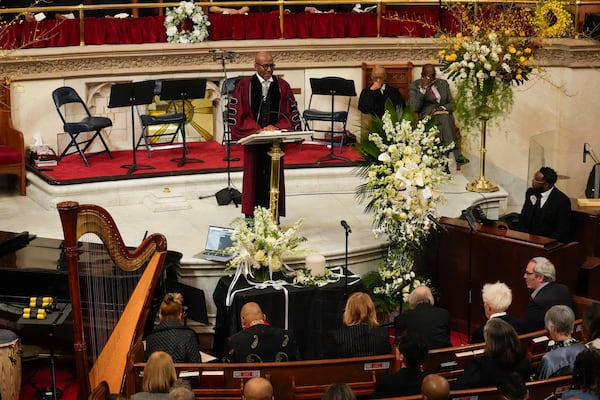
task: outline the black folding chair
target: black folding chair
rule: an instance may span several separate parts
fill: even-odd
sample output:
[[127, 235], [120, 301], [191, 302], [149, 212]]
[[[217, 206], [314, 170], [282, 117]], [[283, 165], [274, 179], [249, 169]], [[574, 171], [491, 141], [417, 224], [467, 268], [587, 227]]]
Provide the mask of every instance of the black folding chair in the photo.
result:
[[[63, 123], [63, 129], [69, 135], [70, 139], [68, 144], [59, 156], [58, 162], [65, 156], [71, 154], [78, 153], [87, 167], [90, 167], [87, 158], [107, 152], [111, 159], [112, 155], [101, 133], [102, 129], [112, 126], [112, 122], [110, 118], [96, 116], [92, 116], [87, 106], [73, 88], [69, 87], [60, 87], [53, 91], [52, 96], [58, 113]], [[80, 111], [83, 110], [87, 116], [79, 121], [69, 121], [61, 108], [64, 104], [79, 104]], [[94, 153], [85, 154], [97, 137], [101, 143], [104, 149]], [[91, 136], [80, 137], [81, 133], [94, 132]]]

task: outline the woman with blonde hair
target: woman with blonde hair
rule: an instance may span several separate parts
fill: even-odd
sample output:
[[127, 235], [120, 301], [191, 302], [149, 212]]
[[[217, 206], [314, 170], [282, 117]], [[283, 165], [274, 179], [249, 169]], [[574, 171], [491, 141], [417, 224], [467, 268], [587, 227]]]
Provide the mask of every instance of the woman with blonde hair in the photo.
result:
[[131, 396], [131, 400], [147, 400], [164, 399], [168, 400], [168, 395], [173, 385], [177, 380], [177, 375], [172, 358], [169, 354], [161, 351], [156, 351], [149, 356], [143, 371], [142, 391]]
[[163, 351], [168, 353], [172, 358], [175, 363], [197, 363], [201, 362], [200, 348], [196, 332], [183, 324], [183, 296], [179, 293], [167, 293], [164, 297], [161, 303], [158, 315], [159, 319], [159, 323], [150, 334], [146, 337], [146, 355], [147, 359], [154, 351]]
[[379, 327], [374, 304], [372, 300], [368, 294], [361, 292], [356, 292], [348, 298], [343, 316], [344, 327], [329, 332], [327, 339], [328, 343], [326, 347], [327, 356], [336, 358], [366, 356], [385, 354], [391, 353], [391, 348], [389, 334], [387, 328]]

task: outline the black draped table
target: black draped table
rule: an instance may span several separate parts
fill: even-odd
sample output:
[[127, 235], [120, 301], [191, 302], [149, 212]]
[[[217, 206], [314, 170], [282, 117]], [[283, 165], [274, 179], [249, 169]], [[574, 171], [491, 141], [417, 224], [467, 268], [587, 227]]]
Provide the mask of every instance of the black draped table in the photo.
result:
[[[215, 331], [213, 350], [216, 357], [220, 358], [223, 352], [223, 348], [226, 338], [242, 329], [239, 315], [242, 307], [245, 303], [253, 301], [260, 305], [270, 324], [278, 327], [291, 329], [294, 333], [303, 359], [318, 359], [323, 358], [323, 337], [325, 333], [332, 329], [342, 326], [342, 316], [345, 304], [345, 281], [343, 277], [336, 281], [321, 287], [299, 287], [291, 285], [284, 285], [279, 287], [267, 286], [263, 288], [253, 287], [244, 277], [240, 277], [231, 291], [232, 300], [230, 306], [225, 305], [229, 288], [233, 280], [232, 275], [219, 280], [213, 294], [213, 299], [217, 308]], [[359, 277], [353, 275], [349, 271], [348, 286], [348, 294], [358, 291], [363, 291], [364, 287]]]

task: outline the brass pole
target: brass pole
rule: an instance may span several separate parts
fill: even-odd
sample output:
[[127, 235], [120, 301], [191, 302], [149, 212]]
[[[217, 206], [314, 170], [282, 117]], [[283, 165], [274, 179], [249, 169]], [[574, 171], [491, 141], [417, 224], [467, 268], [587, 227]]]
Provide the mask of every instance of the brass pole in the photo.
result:
[[280, 184], [279, 180], [280, 174], [280, 161], [284, 154], [280, 146], [280, 142], [277, 138], [273, 143], [272, 147], [269, 153], [271, 160], [270, 190], [270, 207], [273, 223], [278, 224], [278, 208], [280, 189]]

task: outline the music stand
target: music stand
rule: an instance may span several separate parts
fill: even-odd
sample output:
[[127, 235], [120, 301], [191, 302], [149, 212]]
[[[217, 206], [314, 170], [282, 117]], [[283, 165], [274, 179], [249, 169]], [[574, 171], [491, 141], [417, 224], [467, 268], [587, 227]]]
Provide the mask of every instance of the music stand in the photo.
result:
[[[186, 100], [204, 98], [206, 89], [206, 79], [187, 79], [183, 80], [166, 80], [162, 82], [161, 92], [160, 96], [161, 100], [181, 100], [183, 114], [186, 115], [185, 106]], [[172, 159], [169, 161], [178, 161], [177, 167], [181, 167], [188, 162], [204, 162], [203, 160], [195, 158], [187, 158], [186, 134], [185, 123], [182, 126], [182, 131], [183, 149], [181, 157]]]
[[135, 136], [135, 127], [134, 106], [153, 103], [155, 83], [154, 79], [145, 81], [129, 83], [113, 84], [111, 88], [110, 98], [108, 108], [131, 106], [132, 140], [132, 149], [133, 155], [131, 164], [125, 164], [120, 167], [129, 169], [126, 174], [131, 174], [138, 169], [154, 169], [154, 166], [137, 164]]
[[[338, 77], [327, 77], [323, 78], [311, 78], [310, 80], [312, 95], [331, 95], [331, 111], [329, 116], [331, 121], [330, 142], [330, 153], [318, 159], [317, 163], [331, 159], [339, 159], [345, 161], [350, 161], [348, 158], [334, 154], [334, 122], [342, 122], [344, 125], [344, 132], [340, 133], [345, 136], [345, 128], [347, 120], [350, 103], [350, 99], [348, 102], [348, 109], [345, 118], [342, 120], [340, 113], [335, 111], [335, 96], [345, 96], [349, 97], [356, 96], [354, 81]], [[326, 120], [319, 118], [314, 118], [318, 120]]]

